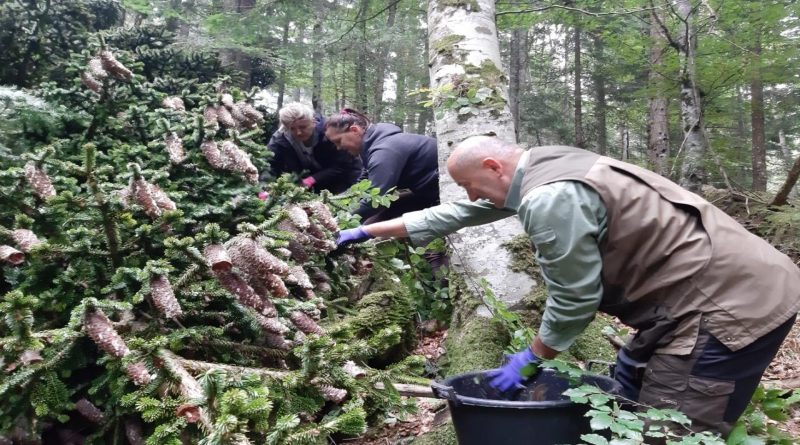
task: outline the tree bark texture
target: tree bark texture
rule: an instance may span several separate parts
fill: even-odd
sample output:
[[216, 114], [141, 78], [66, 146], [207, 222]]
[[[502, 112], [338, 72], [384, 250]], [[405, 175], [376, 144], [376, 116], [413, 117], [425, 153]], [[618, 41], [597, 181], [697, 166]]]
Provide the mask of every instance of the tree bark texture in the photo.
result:
[[786, 180], [771, 202], [770, 205], [786, 205], [788, 201], [788, 197], [800, 177], [800, 157], [799, 155], [789, 172]]
[[764, 100], [764, 94], [763, 81], [760, 68], [760, 62], [761, 48], [760, 35], [757, 33], [752, 51], [754, 58], [754, 67], [751, 77], [751, 117], [752, 169], [752, 187], [754, 191], [766, 191], [767, 183], [766, 158], [765, 133]]
[[367, 84], [367, 65], [368, 47], [366, 33], [366, 18], [369, 4], [369, 0], [360, 0], [359, 7], [359, 13], [356, 20], [360, 21], [358, 25], [360, 32], [358, 49], [356, 55], [355, 80], [355, 96], [354, 107], [365, 114], [369, 112], [368, 107]]
[[528, 59], [527, 55], [528, 47], [528, 30], [517, 28], [512, 30], [509, 45], [509, 69], [510, 73], [509, 94], [509, 105], [514, 121], [516, 140], [519, 141], [520, 121], [520, 101], [525, 87]]
[[604, 46], [601, 36], [594, 36], [594, 52], [596, 63], [592, 75], [594, 85], [595, 97], [597, 145], [597, 152], [601, 155], [606, 155], [608, 151], [607, 144], [608, 135], [607, 134], [607, 118], [606, 81], [606, 76], [601, 61], [603, 60]]
[[[433, 0], [428, 4], [428, 17], [431, 89], [438, 92], [448, 85], [492, 88], [492, 100], [476, 105], [474, 113], [459, 114], [458, 109], [446, 109], [440, 104], [434, 104], [436, 132], [438, 143], [441, 200], [445, 202], [465, 198], [465, 193], [446, 173], [446, 161], [454, 145], [467, 137], [477, 135], [493, 135], [508, 141], [515, 141], [513, 118], [508, 106], [507, 78], [503, 75], [495, 21], [495, 5], [493, 0], [479, 0], [452, 6], [452, 2]], [[499, 244], [523, 231], [517, 218], [508, 218], [492, 224], [465, 229], [449, 237], [452, 267], [464, 277], [467, 283], [473, 283], [480, 278], [485, 278], [496, 295], [508, 305], [515, 303], [535, 285], [528, 275], [510, 271], [510, 253]]]
[[666, 68], [663, 58], [667, 47], [664, 36], [660, 27], [656, 22], [655, 18], [651, 16], [650, 35], [648, 85], [654, 92], [648, 100], [647, 129], [648, 143], [647, 149], [650, 168], [657, 173], [665, 176], [669, 173], [666, 163], [669, 153], [668, 102], [659, 85], [664, 81], [662, 74]]
[[575, 146], [585, 148], [586, 144], [583, 130], [582, 117], [582, 78], [581, 47], [581, 38], [582, 34], [580, 26], [576, 25], [574, 29], [574, 44], [573, 48], [574, 58], [574, 126]]

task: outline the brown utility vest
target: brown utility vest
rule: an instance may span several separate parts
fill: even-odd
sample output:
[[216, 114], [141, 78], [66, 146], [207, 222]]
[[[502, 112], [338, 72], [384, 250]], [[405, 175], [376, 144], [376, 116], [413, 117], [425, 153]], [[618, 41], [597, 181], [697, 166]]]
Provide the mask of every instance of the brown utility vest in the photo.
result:
[[614, 316], [645, 333], [649, 330], [654, 334], [644, 340], [651, 351], [668, 354], [687, 354], [692, 351], [700, 325], [733, 351], [746, 346], [784, 322], [800, 310], [800, 271], [791, 260], [762, 239], [752, 234], [714, 205], [654, 172], [577, 148], [561, 146], [533, 148], [521, 187], [520, 197], [541, 185], [564, 180], [579, 181], [589, 186], [599, 194], [607, 210], [607, 234], [601, 243], [603, 296], [599, 310]]

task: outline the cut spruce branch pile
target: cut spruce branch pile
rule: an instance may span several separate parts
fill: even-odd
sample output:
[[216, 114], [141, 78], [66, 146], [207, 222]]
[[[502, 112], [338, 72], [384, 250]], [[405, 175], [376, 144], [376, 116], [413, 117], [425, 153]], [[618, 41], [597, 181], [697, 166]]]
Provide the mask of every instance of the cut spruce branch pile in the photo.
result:
[[101, 42], [75, 55], [64, 71], [74, 79], [70, 85], [45, 84], [41, 94], [55, 107], [70, 110], [68, 127], [30, 144], [22, 154], [4, 158], [0, 172], [0, 328], [0, 443], [92, 443], [167, 444], [326, 443], [329, 437], [357, 435], [387, 414], [410, 410], [391, 382], [414, 382], [423, 365], [421, 358], [401, 354], [413, 331], [413, 302], [390, 266], [371, 260], [369, 250], [336, 252], [335, 231], [354, 223], [346, 210], [362, 196], [314, 195], [285, 177], [259, 186], [259, 172], [268, 166], [262, 115], [252, 104], [252, 94], [227, 87], [224, 76], [207, 84], [188, 79], [147, 78], [140, 72], [154, 72], [125, 47], [125, 38], [110, 36], [121, 48], [113, 48]]

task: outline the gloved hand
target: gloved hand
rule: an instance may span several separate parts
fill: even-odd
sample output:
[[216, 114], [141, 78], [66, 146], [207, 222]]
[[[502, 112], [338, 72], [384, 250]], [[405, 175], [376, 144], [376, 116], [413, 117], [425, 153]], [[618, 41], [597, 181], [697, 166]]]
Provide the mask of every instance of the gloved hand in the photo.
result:
[[313, 187], [316, 183], [316, 179], [312, 176], [304, 177], [301, 181], [302, 185], [309, 189]]
[[522, 381], [538, 373], [538, 368], [532, 373], [524, 373], [523, 368], [529, 365], [536, 365], [541, 361], [533, 352], [530, 347], [526, 347], [523, 351], [506, 356], [506, 362], [500, 368], [486, 372], [490, 386], [505, 392], [520, 385]]
[[370, 234], [365, 231], [362, 226], [356, 227], [357, 228], [343, 230], [339, 232], [336, 241], [337, 247], [339, 247], [350, 244], [363, 242], [369, 239], [373, 238]]
[[266, 201], [269, 195], [266, 191], [260, 191], [257, 196], [258, 196], [259, 199], [263, 201]]

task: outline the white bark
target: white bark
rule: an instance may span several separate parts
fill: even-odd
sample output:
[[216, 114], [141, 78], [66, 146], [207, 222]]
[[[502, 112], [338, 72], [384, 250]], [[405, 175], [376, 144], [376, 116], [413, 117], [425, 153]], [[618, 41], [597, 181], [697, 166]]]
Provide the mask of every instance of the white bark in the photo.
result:
[[[493, 0], [466, 1], [456, 6], [444, 6], [442, 1], [433, 0], [429, 2], [428, 15], [431, 90], [435, 91], [448, 84], [465, 80], [470, 83], [490, 82], [476, 74], [467, 74], [467, 66], [480, 67], [487, 61], [502, 71], [502, 65], [494, 17], [495, 7]], [[482, 277], [488, 281], [494, 294], [509, 306], [515, 304], [536, 284], [528, 275], [510, 271], [510, 254], [499, 244], [524, 231], [516, 218], [508, 218], [493, 224], [465, 229], [449, 237], [451, 251], [451, 266], [463, 275], [468, 285], [476, 284]], [[508, 92], [507, 77], [492, 83], [506, 104], [500, 111], [493, 107], [476, 105], [477, 113], [458, 116], [458, 111], [437, 106], [435, 110], [435, 121], [439, 158], [441, 202], [467, 198], [464, 190], [456, 184], [446, 172], [446, 162], [455, 144], [470, 136], [492, 134], [508, 141], [515, 141], [514, 122], [508, 106]], [[456, 42], [442, 47], [444, 41]], [[458, 40], [452, 36], [462, 36]]]

